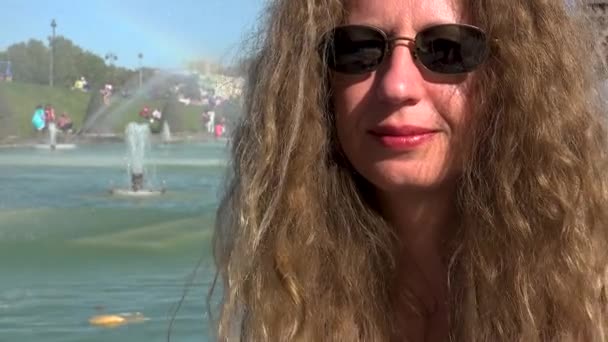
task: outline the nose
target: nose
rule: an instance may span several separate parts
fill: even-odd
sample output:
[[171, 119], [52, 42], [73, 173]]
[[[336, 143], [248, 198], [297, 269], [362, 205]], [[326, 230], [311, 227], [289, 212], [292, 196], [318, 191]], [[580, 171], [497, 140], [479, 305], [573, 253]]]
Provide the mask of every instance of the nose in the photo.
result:
[[420, 101], [424, 91], [423, 84], [424, 80], [416, 63], [410, 49], [406, 43], [397, 42], [393, 47], [390, 54], [386, 56], [383, 64], [376, 72], [377, 82], [377, 94], [379, 98], [391, 104], [398, 105], [408, 104], [413, 105]]

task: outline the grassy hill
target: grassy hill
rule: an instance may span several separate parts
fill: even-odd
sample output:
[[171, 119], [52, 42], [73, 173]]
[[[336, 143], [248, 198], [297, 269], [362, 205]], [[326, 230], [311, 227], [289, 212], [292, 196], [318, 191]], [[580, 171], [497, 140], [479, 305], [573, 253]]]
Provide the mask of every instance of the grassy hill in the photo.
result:
[[91, 131], [98, 132], [104, 132], [119, 133], [123, 132], [127, 124], [134, 121], [139, 122], [143, 121], [139, 114], [143, 107], [147, 106], [151, 113], [154, 109], [158, 109], [163, 113], [163, 117], [168, 121], [173, 132], [197, 132], [201, 130], [200, 117], [202, 108], [195, 106], [187, 106], [174, 100], [168, 99], [150, 99], [143, 96], [133, 96], [126, 98], [117, 95], [112, 98], [110, 105], [106, 106], [101, 103], [101, 100], [93, 99], [99, 102], [89, 114], [90, 117], [86, 119], [87, 125], [92, 124]]
[[90, 94], [59, 87], [52, 87], [40, 85], [14, 82], [0, 82], [0, 139], [10, 136], [16, 136], [20, 138], [25, 138], [33, 136], [34, 132], [31, 123], [31, 118], [36, 106], [50, 104], [54, 106], [57, 115], [65, 111], [71, 116], [76, 127], [81, 127], [90, 98]]
[[33, 137], [34, 133], [31, 123], [31, 119], [34, 109], [38, 105], [53, 104], [57, 115], [65, 111], [72, 117], [76, 130], [81, 129], [86, 122], [90, 131], [113, 133], [122, 133], [127, 123], [140, 120], [138, 113], [145, 105], [151, 109], [158, 108], [163, 112], [163, 116], [167, 119], [173, 132], [197, 132], [201, 130], [200, 115], [203, 108], [194, 106], [186, 106], [173, 100], [165, 99], [150, 99], [140, 96], [135, 96], [124, 98], [119, 95], [114, 96], [110, 105], [106, 106], [100, 104], [100, 96], [98, 92], [84, 93], [64, 88], [14, 82], [0, 82], [0, 140], [10, 136], [21, 138]]

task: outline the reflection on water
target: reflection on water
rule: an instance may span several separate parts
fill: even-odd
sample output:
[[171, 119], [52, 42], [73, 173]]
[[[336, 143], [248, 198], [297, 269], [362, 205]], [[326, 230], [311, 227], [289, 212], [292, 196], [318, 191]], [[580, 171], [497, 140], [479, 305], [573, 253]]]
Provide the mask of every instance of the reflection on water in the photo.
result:
[[[108, 191], [113, 185], [128, 182], [124, 169], [124, 144], [85, 145], [73, 150], [0, 149], [0, 182], [3, 186], [0, 196], [0, 267], [3, 271], [3, 280], [0, 284], [0, 329], [4, 341], [165, 341], [172, 313], [187, 284], [191, 286], [185, 302], [177, 314], [172, 333], [172, 341], [207, 341], [205, 296], [214, 272], [208, 243], [227, 153], [224, 143], [155, 145], [151, 151], [150, 159], [169, 191], [161, 197], [145, 199], [112, 197]], [[96, 315], [141, 312], [146, 321], [107, 328], [91, 326], [88, 319]], [[195, 278], [188, 279], [201, 256], [204, 260]]]

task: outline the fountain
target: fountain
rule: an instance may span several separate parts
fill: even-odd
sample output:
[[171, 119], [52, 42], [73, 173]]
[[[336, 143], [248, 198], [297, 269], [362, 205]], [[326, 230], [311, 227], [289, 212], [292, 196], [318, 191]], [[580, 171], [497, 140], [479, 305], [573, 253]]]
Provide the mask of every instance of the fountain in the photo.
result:
[[131, 187], [122, 189], [118, 188], [111, 189], [111, 193], [116, 195], [135, 196], [150, 196], [159, 195], [165, 193], [165, 188], [154, 189], [146, 185], [151, 183], [146, 179], [148, 175], [145, 163], [146, 155], [150, 150], [150, 130], [148, 125], [132, 122], [127, 125], [125, 132], [125, 137], [127, 149], [127, 169]]
[[[0, 149], [0, 269], [4, 276], [0, 285], [0, 341], [49, 342], [109, 340], [144, 342], [167, 333], [166, 314], [177, 317], [173, 341], [215, 341], [203, 318], [197, 318], [201, 308], [198, 294], [207, 293], [216, 271], [204, 264], [197, 268], [197, 261], [204, 256], [205, 263], [212, 258], [211, 244], [212, 228], [229, 152], [223, 145], [187, 141], [158, 150], [151, 133], [151, 154], [145, 154], [144, 171], [144, 190], [152, 184], [162, 187], [162, 179], [166, 178], [171, 190], [162, 196], [140, 197], [109, 195], [109, 189], [115, 187], [131, 190], [127, 174], [127, 149], [125, 141], [108, 140], [101, 143], [77, 143], [77, 149], [61, 151], [34, 150], [30, 147], [20, 146]], [[175, 313], [177, 301], [183, 296], [184, 285], [190, 290], [179, 312]], [[211, 299], [214, 306], [219, 300], [219, 296]], [[44, 141], [46, 145], [48, 132], [44, 132]], [[63, 311], [58, 315], [58, 304]]]
[[162, 133], [161, 131], [162, 137], [162, 142], [166, 144], [170, 143], [172, 138], [171, 135], [170, 128], [168, 123], [166, 119], [165, 121], [164, 119], [162, 127]]
[[52, 150], [56, 149], [56, 140], [57, 130], [56, 126], [54, 122], [51, 122], [49, 125], [48, 129], [49, 133], [49, 145]]
[[36, 144], [35, 147], [41, 149], [48, 149], [52, 150], [61, 149], [73, 149], [77, 146], [74, 144], [69, 144], [65, 143], [57, 144], [57, 134], [58, 132], [56, 124], [53, 122], [48, 123], [48, 144]]

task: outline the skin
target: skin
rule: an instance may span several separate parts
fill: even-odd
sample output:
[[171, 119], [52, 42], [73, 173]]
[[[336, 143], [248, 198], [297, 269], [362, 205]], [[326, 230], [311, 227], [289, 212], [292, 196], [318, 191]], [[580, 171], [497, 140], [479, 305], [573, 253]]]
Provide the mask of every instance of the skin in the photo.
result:
[[[440, 75], [429, 71], [413, 58], [407, 42], [396, 45], [376, 71], [363, 75], [332, 74], [331, 82], [338, 139], [342, 149], [354, 168], [375, 187], [378, 201], [384, 216], [395, 228], [402, 243], [401, 270], [407, 270], [398, 275], [397, 288], [409, 287], [419, 301], [419, 310], [427, 314], [417, 314], [405, 305], [398, 319], [399, 325], [409, 327], [403, 333], [412, 341], [445, 341], [448, 332], [446, 299], [447, 295], [446, 266], [442, 259], [442, 244], [455, 224], [455, 183], [461, 171], [462, 151], [462, 139], [466, 136], [468, 115], [467, 102], [467, 86], [475, 73], [459, 75]], [[390, 36], [415, 37], [416, 33], [429, 26], [441, 23], [467, 23], [456, 4], [449, 0], [350, 0], [347, 4], [346, 24], [365, 24], [380, 28]], [[408, 150], [397, 150], [385, 147], [370, 131], [382, 125], [398, 126], [409, 125], [432, 129], [435, 133], [422, 144]]]

